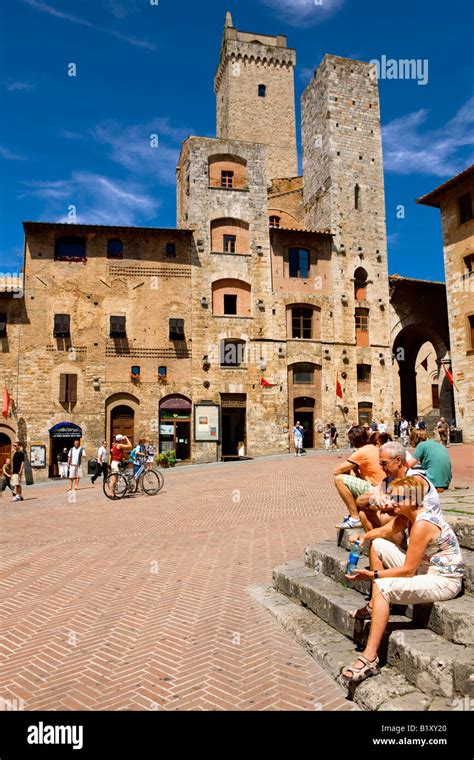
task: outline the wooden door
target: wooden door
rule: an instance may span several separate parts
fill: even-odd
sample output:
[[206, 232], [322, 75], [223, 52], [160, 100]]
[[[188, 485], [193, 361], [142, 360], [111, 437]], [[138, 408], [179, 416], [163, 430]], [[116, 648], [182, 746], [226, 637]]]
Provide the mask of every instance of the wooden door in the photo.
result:
[[131, 443], [134, 444], [134, 411], [130, 407], [120, 406], [112, 410], [111, 417], [111, 425], [112, 443], [114, 440], [115, 436], [120, 434], [128, 437]]
[[1, 471], [5, 462], [8, 458], [12, 459], [12, 445], [10, 439], [4, 434], [0, 434], [0, 478], [1, 476]]

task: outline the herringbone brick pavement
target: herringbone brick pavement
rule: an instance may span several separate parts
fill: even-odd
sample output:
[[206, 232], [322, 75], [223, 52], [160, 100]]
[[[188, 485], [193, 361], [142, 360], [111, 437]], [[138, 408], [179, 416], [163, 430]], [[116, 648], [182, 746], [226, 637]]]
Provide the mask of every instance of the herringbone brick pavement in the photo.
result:
[[271, 583], [272, 567], [299, 556], [309, 542], [334, 536], [334, 522], [344, 514], [333, 487], [331, 473], [338, 460], [336, 454], [314, 453], [302, 458], [283, 456], [236, 463], [182, 468], [165, 472], [165, 490], [154, 499], [141, 496], [114, 503], [104, 497], [99, 481], [94, 487], [84, 478], [75, 505], [67, 501], [64, 482], [25, 488], [25, 502], [13, 503], [4, 496], [0, 503], [1, 515], [2, 624], [0, 697], [4, 700], [24, 700], [26, 710], [353, 710], [342, 691], [246, 591], [252, 583]]

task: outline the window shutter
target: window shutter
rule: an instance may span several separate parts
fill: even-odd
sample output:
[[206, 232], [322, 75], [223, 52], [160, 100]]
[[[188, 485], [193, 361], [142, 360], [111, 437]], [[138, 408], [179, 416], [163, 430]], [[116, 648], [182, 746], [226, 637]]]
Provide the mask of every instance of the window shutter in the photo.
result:
[[123, 316], [110, 316], [110, 337], [125, 336], [126, 334], [126, 318]]
[[171, 340], [185, 340], [184, 331], [184, 319], [169, 319], [169, 335]]
[[77, 374], [72, 374], [68, 376], [68, 401], [71, 403], [77, 403]]
[[67, 375], [65, 374], [61, 374], [60, 376], [59, 399], [60, 403], [65, 403], [67, 399], [66, 397], [67, 381]]

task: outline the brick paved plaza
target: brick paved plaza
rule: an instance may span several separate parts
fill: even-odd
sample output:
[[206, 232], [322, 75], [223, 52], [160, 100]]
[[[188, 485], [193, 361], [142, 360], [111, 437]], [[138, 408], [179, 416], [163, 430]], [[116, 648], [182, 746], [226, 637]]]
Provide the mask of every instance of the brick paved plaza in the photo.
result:
[[[67, 502], [64, 482], [25, 488], [25, 502], [14, 505], [6, 495], [1, 502], [3, 591], [2, 620], [4, 627], [1, 699], [23, 701], [25, 710], [355, 710], [342, 691], [247, 592], [250, 584], [271, 584], [273, 566], [300, 557], [307, 543], [335, 536], [334, 522], [344, 514], [333, 487], [331, 473], [338, 460], [336, 453], [314, 452], [301, 459], [283, 455], [245, 462], [186, 467], [165, 472], [165, 490], [155, 498], [138, 497], [114, 503], [105, 499], [99, 480], [95, 486], [83, 478], [76, 505]], [[450, 447], [454, 468], [454, 485], [473, 485], [473, 447]]]

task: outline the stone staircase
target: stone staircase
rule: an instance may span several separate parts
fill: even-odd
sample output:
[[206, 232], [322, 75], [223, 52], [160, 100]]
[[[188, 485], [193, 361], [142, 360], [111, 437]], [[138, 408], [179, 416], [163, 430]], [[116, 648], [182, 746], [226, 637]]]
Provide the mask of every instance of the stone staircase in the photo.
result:
[[[474, 695], [474, 514], [474, 499], [466, 493], [449, 492], [443, 496], [443, 509], [445, 516], [452, 525], [463, 548], [466, 570], [463, 594], [456, 599], [432, 604], [393, 608], [379, 655], [383, 666], [381, 674], [360, 684], [348, 695], [360, 708], [368, 710], [462, 710]], [[271, 589], [253, 588], [254, 595], [336, 680], [344, 668], [356, 660], [356, 651], [364, 648], [370, 627], [370, 621], [355, 621], [349, 612], [364, 605], [370, 588], [369, 581], [350, 583], [344, 576], [351, 531], [337, 531], [337, 541], [324, 541], [307, 547], [302, 560], [291, 561], [273, 570], [274, 585]], [[363, 556], [360, 561], [362, 567], [368, 567], [368, 558]]]

